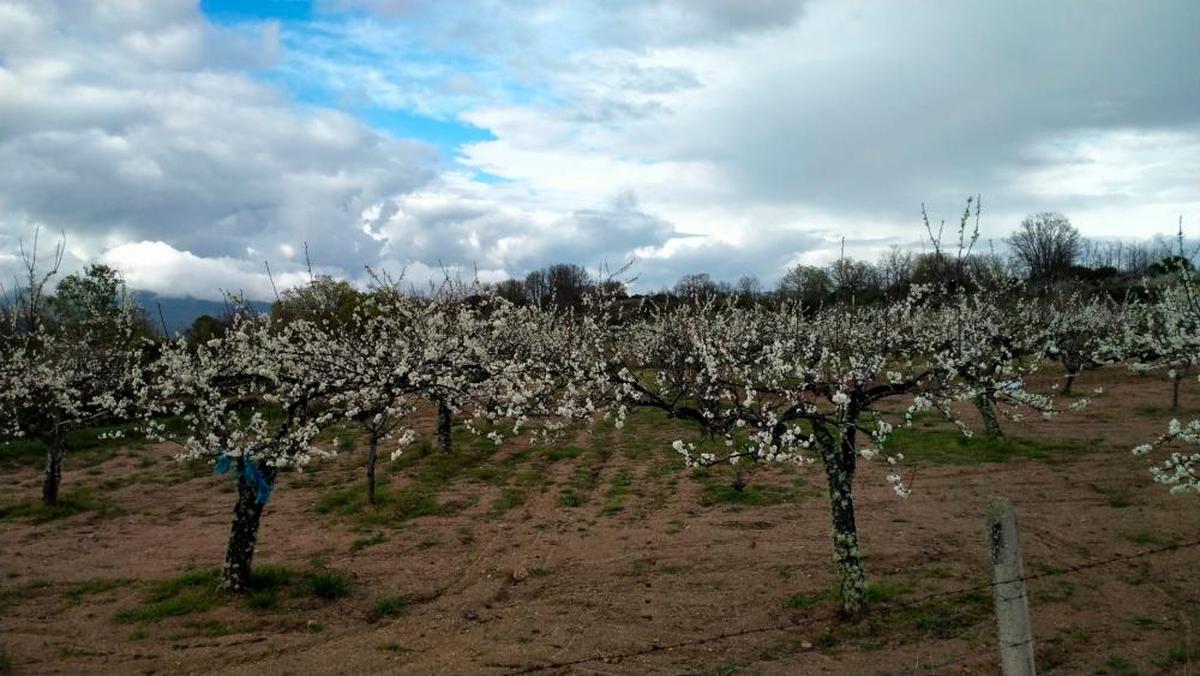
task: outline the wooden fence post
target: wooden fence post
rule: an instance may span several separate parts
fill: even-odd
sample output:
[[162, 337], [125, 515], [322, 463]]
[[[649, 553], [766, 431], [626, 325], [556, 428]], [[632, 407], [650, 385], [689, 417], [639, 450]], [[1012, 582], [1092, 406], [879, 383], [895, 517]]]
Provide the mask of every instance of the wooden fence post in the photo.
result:
[[1005, 676], [1031, 676], [1035, 674], [1034, 652], [1016, 516], [1011, 504], [1007, 499], [999, 498], [989, 503], [987, 510], [987, 529], [990, 557], [993, 569], [993, 588], [1002, 671]]

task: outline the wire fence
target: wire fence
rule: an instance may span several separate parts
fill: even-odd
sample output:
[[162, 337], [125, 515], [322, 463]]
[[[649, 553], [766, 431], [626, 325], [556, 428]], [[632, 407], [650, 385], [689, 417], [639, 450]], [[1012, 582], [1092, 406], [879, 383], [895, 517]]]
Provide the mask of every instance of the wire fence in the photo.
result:
[[[597, 653], [582, 657], [521, 666], [508, 664], [514, 674], [535, 673], [578, 666], [594, 662], [614, 662], [755, 635], [807, 627], [836, 620], [840, 617], [836, 610], [795, 620], [750, 628], [728, 631], [681, 641], [666, 643], [656, 643], [646, 647], [611, 653]], [[1186, 542], [1166, 545], [1131, 553], [1010, 579], [925, 594], [915, 598], [874, 607], [872, 613], [885, 614], [920, 605], [932, 600], [971, 594], [1014, 582], [1026, 582], [1072, 575], [1117, 563], [1138, 560], [1200, 546], [1200, 539]], [[969, 657], [959, 657], [943, 663], [927, 665], [931, 668], [942, 668], [966, 661]]]

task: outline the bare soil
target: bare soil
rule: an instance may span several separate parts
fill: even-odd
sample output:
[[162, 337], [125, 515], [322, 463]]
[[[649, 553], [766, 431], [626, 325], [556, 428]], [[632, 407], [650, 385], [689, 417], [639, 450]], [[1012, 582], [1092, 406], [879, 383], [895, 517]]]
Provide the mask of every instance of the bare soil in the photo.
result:
[[[1152, 481], [1131, 448], [1160, 434], [1170, 416], [1168, 383], [1115, 368], [1085, 373], [1076, 392], [1105, 388], [1086, 410], [1051, 419], [1004, 424], [1011, 435], [1029, 440], [1075, 442], [1044, 457], [947, 464], [914, 459], [903, 468], [914, 490], [906, 500], [892, 494], [882, 463], [862, 463], [856, 485], [860, 536], [876, 601], [866, 621], [837, 619], [824, 479], [819, 466], [761, 468], [751, 472], [749, 496], [730, 493], [721, 472], [696, 477], [681, 468], [668, 442], [684, 434], [661, 419], [642, 415], [623, 430], [596, 431], [554, 450], [520, 441], [494, 449], [461, 436], [456, 456], [483, 458], [456, 468], [439, 484], [422, 473], [438, 456], [409, 457], [384, 472], [389, 491], [426, 485], [438, 509], [422, 517], [389, 519], [368, 507], [332, 509], [321, 501], [363, 482], [362, 452], [347, 452], [302, 474], [285, 474], [266, 508], [255, 562], [340, 575], [351, 582], [349, 596], [329, 601], [287, 592], [276, 606], [255, 611], [244, 597], [225, 597], [213, 607], [150, 621], [129, 621], [118, 613], [146, 607], [155, 585], [190, 570], [219, 568], [232, 512], [232, 478], [177, 464], [168, 446], [121, 449], [83, 465], [68, 456], [63, 490], [87, 489], [108, 507], [40, 523], [19, 515], [0, 520], [0, 655], [15, 672], [217, 672], [260, 673], [400, 672], [498, 673], [531, 670], [592, 673], [995, 673], [998, 662], [990, 605], [990, 574], [983, 531], [985, 505], [992, 496], [1007, 496], [1018, 510], [1039, 667], [1050, 673], [1186, 673], [1200, 664], [1200, 548], [1186, 545], [1200, 539], [1200, 504], [1195, 496], [1174, 497]], [[2, 470], [0, 504], [38, 500], [39, 470], [29, 465]], [[1188, 383], [1183, 415], [1200, 415], [1200, 390]], [[384, 613], [381, 599], [399, 599]]]

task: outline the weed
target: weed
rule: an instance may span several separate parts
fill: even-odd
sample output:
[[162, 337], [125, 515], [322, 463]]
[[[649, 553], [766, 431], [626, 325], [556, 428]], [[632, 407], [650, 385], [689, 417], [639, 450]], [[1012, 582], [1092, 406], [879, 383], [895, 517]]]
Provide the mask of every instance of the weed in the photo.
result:
[[468, 545], [474, 542], [475, 538], [474, 534], [470, 527], [463, 525], [461, 525], [456, 528], [456, 532], [459, 543], [463, 545]]
[[821, 592], [821, 593], [805, 595], [806, 594], [797, 594], [790, 597], [786, 602], [786, 606], [791, 609], [800, 610], [812, 607], [823, 601], [833, 598], [832, 591]]
[[303, 578], [301, 588], [304, 594], [324, 600], [331, 601], [349, 596], [351, 592], [351, 581], [343, 575], [328, 571], [307, 573]]
[[1134, 627], [1146, 629], [1155, 629], [1161, 627], [1162, 623], [1158, 620], [1151, 617], [1139, 616], [1130, 619], [1130, 622]]
[[356, 553], [364, 549], [385, 542], [386, 538], [382, 532], [377, 532], [368, 537], [362, 537], [358, 538], [352, 542], [349, 549], [350, 553]]
[[1196, 646], [1186, 646], [1182, 644], [1175, 644], [1170, 647], [1166, 655], [1162, 657], [1154, 659], [1153, 663], [1163, 669], [1168, 669], [1176, 667], [1180, 665], [1190, 665], [1197, 661], [1200, 661], [1200, 647]]
[[74, 605], [79, 604], [84, 596], [99, 594], [104, 593], [131, 584], [131, 581], [124, 579], [94, 579], [76, 585], [70, 589], [63, 593], [63, 597], [69, 604]]
[[1104, 664], [1104, 668], [1100, 673], [1108, 674], [1110, 673], [1116, 676], [1133, 676], [1140, 673], [1135, 667], [1131, 661], [1119, 655], [1110, 655]]
[[409, 604], [405, 599], [398, 597], [387, 597], [379, 600], [368, 615], [368, 621], [375, 622], [385, 618], [398, 616], [407, 610]]
[[247, 597], [245, 602], [250, 609], [262, 611], [275, 609], [279, 606], [281, 598], [279, 591], [272, 589], [251, 592]]
[[492, 506], [492, 513], [498, 515], [516, 507], [523, 505], [527, 498], [526, 493], [522, 490], [515, 487], [510, 486], [502, 488], [500, 496], [495, 501]]
[[140, 607], [119, 611], [114, 618], [121, 622], [155, 623], [167, 617], [190, 614], [211, 609], [223, 601], [222, 596], [218, 589], [220, 572], [215, 569], [209, 569], [188, 572], [178, 577], [158, 583], [152, 588], [145, 604]]

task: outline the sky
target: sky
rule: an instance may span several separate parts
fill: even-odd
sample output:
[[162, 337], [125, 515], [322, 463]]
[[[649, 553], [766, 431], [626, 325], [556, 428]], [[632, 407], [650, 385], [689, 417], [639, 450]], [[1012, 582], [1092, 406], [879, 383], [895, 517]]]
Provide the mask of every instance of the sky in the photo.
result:
[[871, 259], [892, 245], [922, 247], [921, 207], [954, 223], [968, 195], [982, 195], [984, 241], [1001, 242], [1027, 213], [1061, 211], [1087, 236], [1138, 239], [1200, 225], [1200, 2], [1146, 2], [783, 0], [153, 0], [0, 0], [0, 274], [11, 279], [20, 240], [66, 235], [66, 269], [97, 261], [119, 267], [131, 286], [167, 295], [215, 299], [228, 289], [262, 301], [274, 296], [265, 263], [281, 288], [308, 280], [305, 249], [315, 271], [365, 283], [366, 266], [404, 272], [417, 282], [453, 268], [491, 282], [557, 262], [617, 267], [632, 259], [638, 286], [653, 290], [695, 271], [728, 281], [753, 273], [768, 287], [795, 263], [827, 263], [841, 253]]

